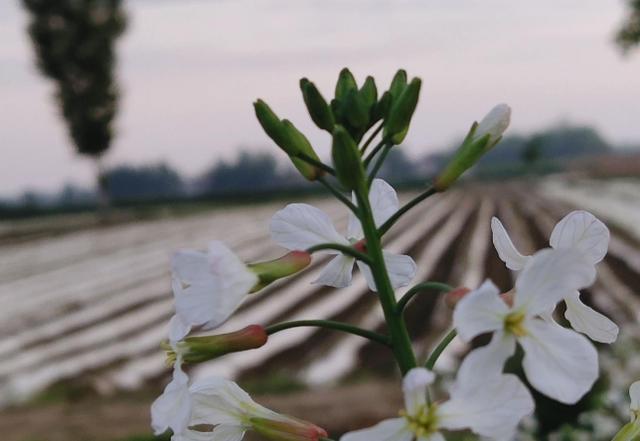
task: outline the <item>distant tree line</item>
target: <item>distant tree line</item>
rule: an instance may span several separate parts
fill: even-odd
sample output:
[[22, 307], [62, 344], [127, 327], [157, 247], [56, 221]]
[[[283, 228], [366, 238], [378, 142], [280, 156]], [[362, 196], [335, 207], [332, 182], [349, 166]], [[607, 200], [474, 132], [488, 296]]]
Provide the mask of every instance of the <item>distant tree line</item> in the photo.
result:
[[[182, 176], [171, 164], [160, 163], [137, 166], [120, 165], [107, 170], [106, 175], [110, 197], [116, 203], [183, 199], [238, 198], [283, 192], [308, 191], [313, 188], [286, 163], [268, 153], [243, 150], [234, 159], [217, 161], [194, 178]], [[516, 135], [508, 136], [494, 149], [489, 152], [480, 160], [475, 177], [507, 177], [561, 170], [570, 160], [597, 155], [614, 155], [621, 149], [615, 149], [593, 128], [579, 126], [562, 125], [526, 136]], [[397, 186], [424, 185], [448, 160], [456, 147], [417, 158], [410, 157], [402, 147], [395, 148], [378, 175]], [[94, 204], [96, 199], [96, 191], [67, 184], [57, 195], [45, 195], [30, 191], [26, 192], [20, 200], [14, 201], [12, 205], [26, 207], [51, 206], [88, 206]], [[0, 213], [3, 205], [0, 201]]]

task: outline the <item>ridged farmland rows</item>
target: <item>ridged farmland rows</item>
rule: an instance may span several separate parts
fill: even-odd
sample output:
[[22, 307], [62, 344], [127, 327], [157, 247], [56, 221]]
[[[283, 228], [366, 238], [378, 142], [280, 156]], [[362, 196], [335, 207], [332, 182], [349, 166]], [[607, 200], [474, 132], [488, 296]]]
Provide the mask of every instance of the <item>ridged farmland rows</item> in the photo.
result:
[[[619, 236], [624, 233], [613, 225], [610, 246], [608, 254], [598, 268], [598, 278], [594, 286], [588, 290], [587, 303], [591, 302], [599, 309], [610, 315], [614, 320], [621, 323], [629, 322], [636, 323], [640, 318], [640, 298], [636, 287], [640, 286], [640, 274], [638, 263], [640, 256], [637, 242], [632, 245], [623, 241]], [[549, 234], [556, 220], [575, 208], [566, 203], [554, 201], [536, 199], [533, 201], [538, 209], [536, 218], [541, 228], [545, 233]], [[540, 210], [543, 205], [546, 211]]]
[[[310, 284], [317, 277], [321, 264], [303, 274], [282, 290], [274, 290], [264, 295], [264, 301], [260, 302], [259, 307], [249, 309], [234, 316], [219, 331], [236, 329], [249, 323], [268, 323], [285, 319], [328, 318], [346, 308], [366, 291], [364, 280], [359, 277], [354, 278], [354, 283], [351, 287], [338, 291]], [[273, 337], [267, 346], [258, 350], [228, 356], [205, 367], [195, 368], [196, 374], [206, 369], [209, 373], [213, 372], [234, 375], [241, 371], [261, 364], [278, 352], [306, 339], [314, 331], [311, 327], [287, 331]], [[154, 350], [149, 356], [137, 358], [126, 364], [111, 375], [115, 383], [120, 386], [131, 386], [147, 378], [166, 371], [162, 365], [163, 355]], [[437, 204], [451, 210], [455, 201], [448, 197]], [[392, 250], [396, 249], [396, 241], [402, 240], [402, 236], [395, 235], [387, 246]], [[412, 220], [413, 225], [421, 213], [416, 213]]]
[[[301, 372], [302, 379], [315, 383], [321, 382], [319, 375], [326, 381], [337, 379], [352, 369], [356, 365], [359, 348], [368, 341], [358, 338], [356, 343], [349, 335], [320, 330], [310, 336], [308, 346], [306, 341], [298, 347], [292, 347], [272, 359], [271, 365], [278, 368], [283, 365], [293, 371]], [[422, 270], [421, 249], [415, 245], [421, 243], [438, 233], [434, 228], [441, 224], [443, 219], [452, 214], [454, 207], [459, 205], [460, 201], [458, 197], [443, 203], [429, 207], [419, 216], [420, 223], [408, 219], [408, 225], [399, 225], [393, 230], [400, 231], [400, 237], [392, 243], [389, 249], [394, 252], [406, 253], [414, 257], [418, 266], [418, 276]], [[331, 318], [373, 328], [379, 327], [383, 321], [382, 311], [374, 295], [365, 288], [350, 308]], [[335, 359], [335, 363], [327, 362]]]
[[[456, 210], [444, 219], [433, 209], [428, 212], [425, 222], [429, 221], [435, 229], [429, 231], [428, 236], [414, 241], [411, 254], [415, 258], [417, 265], [416, 281], [426, 280], [431, 278], [436, 267], [447, 247], [459, 234], [475, 204], [472, 198], [466, 197], [458, 202]], [[370, 369], [375, 369], [381, 363], [384, 367], [389, 359], [388, 353], [381, 356], [383, 349], [362, 339], [348, 336], [341, 338], [340, 343], [331, 349], [327, 355], [323, 355], [305, 371], [304, 377], [314, 382], [337, 380], [346, 375], [358, 366], [365, 366]], [[374, 305], [372, 316], [367, 316], [365, 319], [371, 327], [383, 331], [383, 319], [378, 305]], [[425, 316], [422, 320], [421, 327], [423, 331], [430, 327], [429, 317]], [[349, 357], [344, 360], [339, 360], [340, 356], [349, 349]], [[397, 291], [398, 299], [406, 292], [408, 288], [404, 288]]]

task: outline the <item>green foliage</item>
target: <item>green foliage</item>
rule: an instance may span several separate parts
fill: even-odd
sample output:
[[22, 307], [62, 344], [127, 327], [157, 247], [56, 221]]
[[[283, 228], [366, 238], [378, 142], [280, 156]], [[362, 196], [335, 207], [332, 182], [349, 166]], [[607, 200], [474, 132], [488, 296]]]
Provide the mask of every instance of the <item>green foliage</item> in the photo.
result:
[[625, 21], [619, 30], [616, 35], [616, 41], [621, 48], [626, 51], [630, 50], [640, 44], [640, 0], [629, 0], [628, 3], [629, 13]]
[[29, 33], [35, 49], [40, 70], [56, 84], [56, 94], [71, 137], [79, 153], [98, 158], [109, 148], [112, 138], [112, 123], [117, 110], [118, 92], [114, 76], [115, 53], [114, 46], [116, 39], [125, 30], [125, 17], [121, 0], [23, 0], [23, 4], [30, 13]]
[[106, 174], [106, 179], [109, 196], [115, 201], [152, 200], [174, 198], [183, 195], [183, 182], [178, 172], [166, 164], [160, 163], [153, 165], [148, 165], [136, 167], [123, 165], [109, 170]]

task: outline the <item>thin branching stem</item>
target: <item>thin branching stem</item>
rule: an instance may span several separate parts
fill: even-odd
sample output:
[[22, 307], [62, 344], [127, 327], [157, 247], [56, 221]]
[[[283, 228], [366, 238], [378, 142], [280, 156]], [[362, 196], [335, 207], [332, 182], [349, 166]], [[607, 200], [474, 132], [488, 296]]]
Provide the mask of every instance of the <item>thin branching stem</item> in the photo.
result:
[[387, 144], [378, 156], [374, 165], [369, 175], [368, 180], [368, 185], [370, 186], [372, 182], [375, 178], [379, 170], [383, 164], [392, 147], [390, 144]]
[[409, 302], [417, 295], [432, 290], [439, 292], [448, 292], [453, 290], [453, 287], [444, 283], [436, 282], [424, 282], [418, 284], [414, 286], [406, 292], [402, 298], [398, 301], [397, 308], [397, 312], [403, 312]]
[[335, 170], [328, 165], [304, 153], [300, 152], [293, 156], [302, 160], [313, 166], [317, 167], [334, 176], [336, 175]]
[[329, 182], [323, 177], [316, 179], [326, 188], [338, 199], [345, 205], [358, 217], [358, 209], [356, 205], [352, 203], [352, 201]]
[[334, 330], [356, 335], [381, 344], [386, 346], [390, 346], [390, 340], [387, 336], [368, 330], [364, 329], [342, 322], [327, 320], [300, 320], [296, 321], [284, 322], [269, 326], [265, 328], [267, 335], [271, 335], [284, 330], [300, 327], [316, 327]]
[[457, 335], [457, 331], [453, 328], [440, 342], [432, 352], [425, 363], [425, 368], [432, 370], [440, 356], [449, 344], [454, 340]]
[[365, 169], [367, 169], [372, 160], [373, 160], [380, 150], [386, 146], [387, 144], [391, 145], [388, 141], [387, 139], [382, 139], [373, 149], [367, 156], [364, 160], [363, 164]]
[[382, 129], [384, 123], [381, 121], [380, 125], [374, 130], [365, 142], [362, 147], [360, 151], [361, 154], [364, 154], [371, 143], [379, 133]]
[[325, 243], [312, 246], [305, 251], [312, 253], [319, 251], [326, 250], [333, 250], [338, 251], [343, 254], [347, 255], [368, 264], [372, 263], [370, 257], [365, 254], [358, 251], [354, 248], [350, 246], [336, 243]]
[[399, 219], [403, 215], [412, 208], [417, 205], [424, 200], [438, 192], [432, 185], [428, 189], [407, 203], [402, 207], [383, 224], [378, 230], [380, 236], [384, 235]]

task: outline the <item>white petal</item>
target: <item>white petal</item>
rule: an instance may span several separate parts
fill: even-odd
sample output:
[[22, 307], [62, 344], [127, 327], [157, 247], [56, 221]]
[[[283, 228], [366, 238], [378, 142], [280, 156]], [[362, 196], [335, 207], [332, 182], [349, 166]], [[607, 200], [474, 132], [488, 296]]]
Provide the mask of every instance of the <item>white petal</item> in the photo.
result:
[[237, 425], [226, 425], [222, 424], [215, 427], [213, 431], [213, 436], [210, 441], [238, 441], [242, 440], [245, 432], [246, 431], [244, 427]]
[[176, 342], [181, 340], [188, 335], [191, 330], [191, 326], [188, 324], [183, 322], [178, 315], [173, 315], [169, 322], [169, 338], [171, 342]]
[[174, 288], [181, 289], [187, 288], [183, 285], [190, 285], [194, 283], [211, 283], [212, 279], [212, 275], [210, 271], [208, 257], [206, 253], [194, 250], [180, 250], [173, 254], [171, 261], [171, 268]]
[[560, 249], [575, 248], [584, 253], [593, 264], [600, 262], [606, 255], [609, 243], [610, 233], [606, 225], [589, 212], [580, 210], [571, 212], [560, 221], [555, 227], [550, 238], [550, 244], [553, 248]]
[[388, 183], [381, 179], [374, 179], [371, 185], [369, 195], [369, 199], [375, 223], [378, 228], [391, 217], [399, 208], [399, 202], [396, 191]]
[[189, 425], [191, 419], [193, 404], [192, 398], [188, 386], [189, 378], [181, 369], [180, 362], [174, 365], [173, 377], [172, 381], [166, 386], [161, 396], [156, 399], [151, 407], [151, 424], [156, 435], [163, 433], [169, 428], [175, 433], [181, 433], [185, 431]]
[[598, 377], [598, 359], [596, 350], [589, 340], [574, 331], [562, 327], [554, 323], [545, 322], [539, 319], [530, 319], [525, 324], [528, 335], [518, 339], [524, 350], [523, 368], [529, 381], [537, 390], [550, 397], [566, 404], [574, 404], [588, 392]]
[[511, 107], [504, 103], [502, 103], [493, 107], [483, 118], [478, 125], [473, 138], [478, 139], [488, 134], [490, 135], [490, 139], [489, 143], [495, 143], [499, 137], [501, 137], [508, 127], [510, 123], [511, 113]]
[[[389, 252], [383, 250], [383, 256], [392, 287], [397, 288], [407, 286], [415, 276], [416, 270], [416, 266], [415, 262], [410, 256], [404, 255], [400, 255]], [[377, 291], [373, 275], [368, 265], [358, 260], [357, 265], [365, 278], [370, 289], [375, 292]]]
[[435, 374], [424, 368], [419, 367], [411, 369], [404, 377], [403, 382], [403, 391], [405, 404], [405, 408], [409, 415], [415, 415], [421, 407], [426, 404], [427, 387], [435, 381]]
[[321, 272], [318, 278], [312, 283], [341, 288], [346, 287], [350, 285], [352, 280], [353, 265], [356, 260], [352, 257], [339, 254], [331, 259], [331, 260]]
[[557, 250], [553, 249], [543, 249], [535, 254], [527, 264], [516, 280], [516, 291], [514, 299], [514, 309], [525, 309], [529, 315], [536, 315], [553, 309], [558, 302], [575, 291], [590, 285], [596, 279], [595, 267], [581, 255], [578, 251], [570, 249]]
[[243, 417], [248, 410], [262, 408], [258, 404], [253, 401], [249, 395], [234, 382], [221, 377], [212, 377], [201, 381], [195, 382], [190, 388], [192, 395], [194, 404], [193, 408], [192, 425], [206, 424], [211, 425], [242, 425]]
[[640, 381], [636, 381], [630, 386], [629, 393], [631, 401], [630, 408], [632, 411], [636, 411], [640, 410]]
[[279, 211], [272, 217], [270, 225], [271, 237], [278, 245], [291, 250], [304, 250], [315, 245], [323, 243], [339, 243], [348, 245], [348, 241], [337, 232], [329, 216], [321, 210], [317, 208], [307, 204], [296, 203], [287, 205], [285, 208]]
[[372, 427], [346, 433], [340, 439], [340, 441], [411, 441], [414, 437], [413, 433], [408, 430], [407, 423], [404, 418], [394, 418], [385, 420]]
[[202, 259], [205, 255], [201, 253], [188, 251], [177, 253], [172, 262], [174, 291], [176, 311], [180, 324], [175, 319], [171, 328], [176, 337], [188, 327], [200, 326], [204, 329], [214, 329], [226, 321], [240, 305], [250, 290], [258, 281], [257, 277], [235, 253], [218, 240], [210, 243], [208, 252], [206, 256], [206, 265], [202, 265]]
[[[348, 217], [347, 232], [347, 239], [352, 240], [358, 241], [362, 239], [364, 235], [363, 234], [362, 227], [359, 219], [355, 215], [351, 210]], [[355, 205], [356, 204], [355, 195], [352, 199]]]
[[514, 375], [494, 375], [486, 378], [482, 387], [465, 388], [461, 387], [456, 388], [449, 401], [445, 402], [438, 410], [439, 422], [442, 427], [452, 430], [459, 430], [468, 428], [478, 435], [498, 438], [513, 432], [523, 417], [532, 413], [534, 406], [533, 398], [522, 382]]
[[187, 429], [183, 432], [179, 434], [174, 434], [171, 439], [171, 441], [212, 441], [214, 440], [213, 436], [213, 432], [204, 432]]
[[494, 246], [500, 258], [506, 265], [510, 269], [516, 271], [523, 269], [530, 256], [525, 256], [518, 252], [503, 225], [498, 218], [494, 217], [491, 220], [492, 237]]
[[509, 358], [514, 354], [516, 347], [516, 339], [511, 335], [498, 331], [492, 337], [490, 343], [486, 345], [473, 350], [465, 357], [459, 369], [452, 391], [459, 388], [464, 390], [468, 390], [474, 387], [482, 387], [487, 378], [495, 377], [502, 375], [505, 362]]
[[458, 303], [455, 308], [453, 316], [454, 325], [459, 335], [463, 341], [468, 342], [476, 336], [483, 333], [502, 329], [504, 325], [504, 316], [509, 312], [509, 308], [499, 296], [500, 292], [496, 286], [488, 279], [477, 289], [464, 296]]
[[617, 338], [619, 330], [618, 326], [606, 316], [588, 306], [581, 301], [579, 292], [576, 291], [565, 298], [566, 307], [565, 316], [570, 323], [573, 329], [586, 335], [593, 340], [602, 343], [613, 343]]

